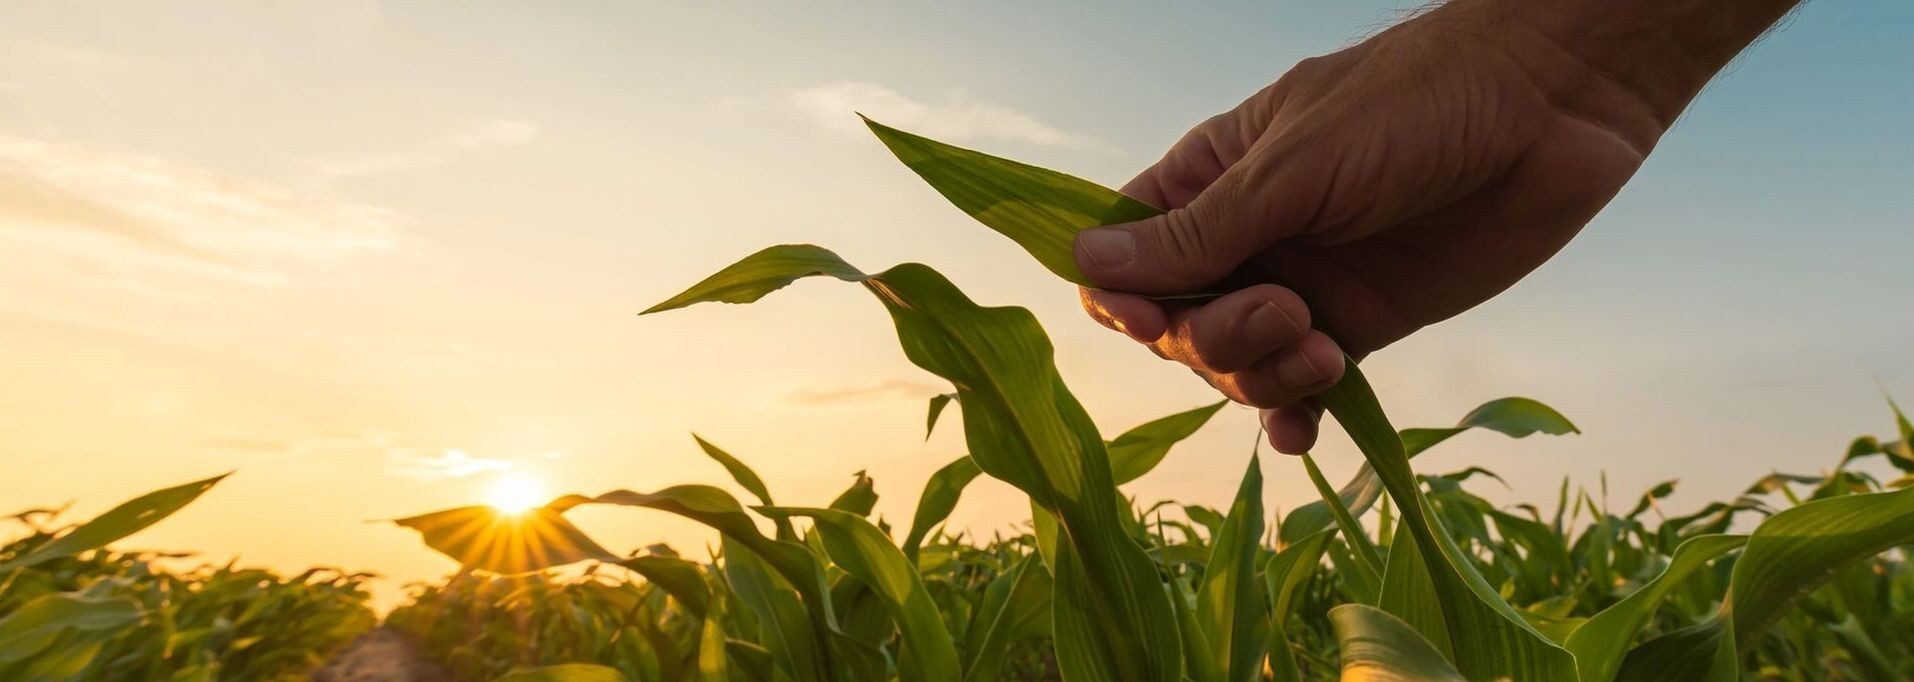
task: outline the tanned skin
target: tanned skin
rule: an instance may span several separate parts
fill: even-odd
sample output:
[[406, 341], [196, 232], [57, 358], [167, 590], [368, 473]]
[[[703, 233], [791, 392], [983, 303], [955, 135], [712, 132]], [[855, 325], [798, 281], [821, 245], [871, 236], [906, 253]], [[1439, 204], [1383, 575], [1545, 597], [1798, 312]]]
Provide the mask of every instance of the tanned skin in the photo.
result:
[[[1341, 379], [1345, 355], [1358, 358], [1484, 302], [1513, 285], [1560, 250], [1618, 193], [1687, 105], [1716, 73], [1791, 11], [1797, 0], [1456, 0], [1428, 10], [1350, 48], [1303, 62], [1234, 108], [1201, 123], [1122, 191], [1168, 212], [1159, 218], [1084, 231], [1075, 242], [1076, 261], [1096, 287], [1081, 293], [1090, 316], [1194, 371], [1231, 399], [1260, 408], [1273, 447], [1294, 454], [1314, 445], [1320, 412], [1308, 399]], [[1149, 297], [1219, 290], [1230, 293], [1198, 305]]]

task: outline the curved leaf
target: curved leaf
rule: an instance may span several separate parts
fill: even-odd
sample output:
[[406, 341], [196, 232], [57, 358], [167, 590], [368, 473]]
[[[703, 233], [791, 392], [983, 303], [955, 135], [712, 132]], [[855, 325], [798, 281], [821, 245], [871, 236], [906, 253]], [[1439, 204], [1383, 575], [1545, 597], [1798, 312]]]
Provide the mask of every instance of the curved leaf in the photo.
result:
[[793, 508], [765, 508], [766, 514], [811, 517], [833, 562], [874, 590], [888, 607], [903, 639], [902, 654], [898, 663], [900, 675], [906, 679], [931, 681], [942, 680], [956, 681], [959, 677], [959, 662], [956, 649], [935, 602], [923, 583], [914, 564], [877, 528], [858, 514], [835, 509]]
[[1107, 447], [1115, 482], [1120, 485], [1136, 480], [1156, 467], [1175, 444], [1191, 436], [1211, 419], [1228, 401], [1220, 401], [1213, 404], [1160, 418], [1133, 428], [1108, 443]]
[[122, 503], [26, 554], [0, 565], [0, 570], [22, 568], [96, 549], [146, 528], [178, 511], [209, 490], [229, 474], [222, 475], [148, 493]]
[[1161, 213], [1155, 208], [1073, 176], [941, 143], [864, 119], [868, 126], [898, 159], [969, 216], [1018, 243], [1050, 271], [1068, 281], [1089, 285], [1076, 265], [1070, 249], [1076, 232], [1086, 228], [1145, 219]]
[[1565, 648], [1575, 654], [1581, 675], [1579, 682], [1609, 682], [1613, 680], [1622, 660], [1641, 629], [1654, 614], [1665, 596], [1686, 578], [1716, 558], [1745, 544], [1748, 537], [1731, 535], [1705, 535], [1690, 539], [1677, 548], [1667, 568], [1655, 578], [1627, 597], [1594, 616], [1573, 631], [1565, 643]]
[[[457, 561], [466, 568], [501, 574], [521, 574], [588, 560], [616, 562], [620, 559], [603, 548], [564, 518], [560, 510], [550, 505], [515, 514], [504, 513], [493, 507], [481, 505], [458, 508], [393, 520], [395, 524], [418, 531], [429, 547]], [[569, 505], [569, 498], [562, 498], [554, 504], [561, 508]]]
[[834, 253], [816, 246], [799, 244], [769, 247], [753, 254], [701, 281], [685, 291], [646, 310], [642, 314], [649, 314], [682, 308], [699, 302], [750, 303], [799, 279], [811, 276], [828, 276], [851, 282], [862, 281], [866, 275], [844, 262]]
[[[1482, 404], [1464, 416], [1453, 428], [1415, 428], [1402, 430], [1399, 434], [1406, 457], [1411, 458], [1444, 441], [1469, 429], [1480, 428], [1495, 431], [1518, 439], [1537, 433], [1556, 435], [1580, 432], [1573, 424], [1558, 412], [1539, 401], [1518, 397], [1507, 397]], [[1338, 490], [1337, 496], [1352, 515], [1359, 517], [1370, 509], [1380, 498], [1384, 489], [1373, 468], [1366, 461], [1354, 476]], [[1322, 502], [1312, 502], [1296, 508], [1282, 521], [1281, 534], [1282, 540], [1289, 542], [1328, 527], [1335, 521], [1331, 511]]]
[[[1408, 624], [1380, 609], [1360, 604], [1345, 604], [1329, 610], [1329, 617], [1339, 644], [1342, 663], [1341, 682], [1468, 682], [1466, 678], [1445, 660], [1440, 652]], [[1517, 678], [1540, 680], [1561, 678]]]
[[494, 682], [626, 682], [627, 678], [615, 668], [599, 665], [572, 663], [526, 669], [515, 670], [497, 678]]
[[77, 593], [53, 593], [34, 598], [0, 619], [0, 664], [25, 660], [40, 653], [64, 633], [106, 631], [132, 627], [139, 623], [144, 615], [140, 603], [128, 597], [90, 597]]
[[904, 554], [915, 562], [923, 540], [939, 524], [943, 523], [953, 511], [965, 487], [982, 472], [967, 454], [934, 473], [927, 481], [914, 514], [912, 525], [902, 547]]
[[1229, 514], [1212, 540], [1212, 549], [1196, 594], [1196, 621], [1205, 631], [1208, 650], [1188, 653], [1221, 663], [1225, 674], [1222, 679], [1236, 681], [1256, 680], [1260, 674], [1267, 641], [1269, 624], [1263, 584], [1256, 576], [1256, 564], [1263, 530], [1262, 477], [1259, 457], [1252, 455]]
[[[1151, 560], [1125, 530], [1123, 502], [1117, 494], [1104, 443], [1079, 402], [1069, 393], [1055, 367], [1049, 340], [1027, 309], [979, 307], [929, 267], [907, 263], [861, 280], [888, 308], [910, 361], [951, 381], [958, 388], [969, 450], [980, 469], [1023, 490], [1038, 504], [1057, 513], [1061, 539], [1078, 550], [1083, 570], [1057, 573], [1060, 594], [1064, 584], [1083, 579], [1089, 591], [1084, 603], [1098, 627], [1069, 634], [1095, 636], [1094, 645], [1128, 675], [1173, 681], [1181, 672], [1180, 652], [1168, 602]], [[770, 277], [761, 259], [745, 268], [756, 282], [787, 282], [817, 270], [815, 259], [797, 269]], [[725, 289], [702, 285], [671, 300], [687, 306]], [[740, 263], [706, 280], [728, 281]], [[844, 264], [836, 273], [857, 271]]]

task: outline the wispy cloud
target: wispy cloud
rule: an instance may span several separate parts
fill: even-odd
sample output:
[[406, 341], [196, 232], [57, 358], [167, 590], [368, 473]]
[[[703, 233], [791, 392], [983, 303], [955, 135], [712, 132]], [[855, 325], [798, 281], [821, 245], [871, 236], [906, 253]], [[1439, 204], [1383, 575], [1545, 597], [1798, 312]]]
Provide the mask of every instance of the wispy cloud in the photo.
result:
[[525, 121], [509, 119], [493, 119], [469, 124], [412, 148], [323, 162], [317, 165], [317, 172], [324, 177], [350, 177], [411, 170], [438, 165], [452, 161], [458, 155], [486, 149], [524, 145], [536, 138], [540, 131], [536, 125]]
[[375, 206], [338, 202], [273, 185], [236, 179], [198, 168], [138, 154], [19, 136], [0, 135], [0, 212], [0, 240], [13, 242], [8, 255], [31, 258], [51, 250], [119, 267], [187, 271], [253, 282], [280, 281], [295, 267], [331, 264], [354, 254], [396, 248], [407, 220], [398, 213]]
[[456, 448], [433, 451], [396, 449], [389, 452], [386, 463], [386, 471], [394, 475], [425, 480], [439, 480], [463, 477], [485, 472], [512, 469], [515, 463], [508, 460], [476, 457]]
[[867, 386], [815, 389], [807, 388], [796, 390], [787, 395], [787, 399], [795, 405], [816, 406], [887, 400], [926, 399], [939, 392], [938, 388], [927, 383], [905, 380], [890, 380]]
[[878, 84], [866, 82], [839, 82], [800, 89], [786, 93], [785, 106], [831, 130], [860, 133], [862, 127], [853, 112], [860, 112], [884, 123], [943, 140], [1010, 140], [1045, 146], [1092, 149], [1105, 147], [1101, 143], [1086, 136], [1057, 128], [1028, 113], [972, 98], [961, 91], [950, 93], [940, 101], [931, 102], [914, 98]]

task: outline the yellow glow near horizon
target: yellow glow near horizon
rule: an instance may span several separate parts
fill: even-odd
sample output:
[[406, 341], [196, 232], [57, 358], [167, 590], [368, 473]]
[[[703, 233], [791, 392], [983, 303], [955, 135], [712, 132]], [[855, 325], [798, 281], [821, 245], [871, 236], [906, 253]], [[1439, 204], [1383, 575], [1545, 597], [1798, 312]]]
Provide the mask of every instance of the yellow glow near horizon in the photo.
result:
[[547, 502], [550, 496], [543, 481], [535, 476], [514, 472], [499, 474], [484, 492], [485, 503], [499, 511], [508, 514], [519, 514], [539, 506]]

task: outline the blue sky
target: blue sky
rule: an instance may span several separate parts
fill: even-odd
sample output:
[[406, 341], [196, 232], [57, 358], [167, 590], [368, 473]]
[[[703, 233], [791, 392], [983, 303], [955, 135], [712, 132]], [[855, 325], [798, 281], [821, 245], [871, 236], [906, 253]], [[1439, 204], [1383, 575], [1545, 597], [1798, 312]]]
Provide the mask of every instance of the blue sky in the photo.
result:
[[[807, 282], [751, 308], [710, 306], [641, 320], [633, 313], [764, 244], [814, 241], [870, 269], [911, 259], [936, 265], [982, 302], [1030, 306], [1054, 336], [1065, 375], [1108, 433], [1213, 399], [1201, 383], [1081, 317], [1073, 295], [998, 236], [973, 226], [857, 130], [850, 112], [1118, 185], [1199, 120], [1232, 105], [1301, 58], [1333, 50], [1392, 21], [1396, 6], [1375, 2], [1043, 5], [1003, 2], [503, 6], [363, 2], [179, 7], [7, 5], [0, 14], [0, 198], [0, 333], [14, 351], [0, 356], [0, 438], [10, 468], [0, 499], [21, 506], [79, 498], [81, 514], [154, 487], [236, 468], [240, 473], [187, 513], [135, 540], [292, 567], [342, 563], [412, 580], [449, 570], [405, 532], [364, 521], [471, 503], [503, 475], [533, 476], [554, 492], [725, 480], [686, 435], [694, 430], [755, 463], [782, 499], [826, 501], [861, 468], [873, 472], [887, 517], [907, 518], [924, 476], [963, 451], [954, 428], [921, 443], [922, 400], [939, 388], [900, 356], [881, 310], [849, 287]], [[1400, 426], [1446, 424], [1487, 399], [1519, 393], [1556, 405], [1584, 428], [1584, 436], [1516, 442], [1469, 435], [1428, 456], [1432, 470], [1489, 465], [1511, 482], [1497, 499], [1548, 501], [1563, 474], [1594, 487], [1605, 470], [1619, 505], [1656, 481], [1680, 477], [1677, 509], [1728, 495], [1769, 470], [1814, 471], [1830, 466], [1851, 436], [1892, 430], [1877, 384], [1914, 402], [1914, 230], [1911, 5], [1853, 1], [1812, 3], [1711, 85], [1619, 198], [1565, 253], [1504, 297], [1375, 356], [1368, 370]], [[1227, 501], [1256, 427], [1247, 410], [1231, 410], [1130, 491], [1142, 500]], [[696, 548], [703, 535], [669, 518], [585, 512], [584, 523], [619, 549], [663, 539]], [[986, 530], [1021, 518], [1008, 488], [984, 485], [958, 509], [957, 522]], [[1267, 459], [1270, 505], [1287, 509], [1314, 497], [1293, 459]], [[1319, 452], [1333, 479], [1354, 469], [1357, 455], [1335, 436]]]

